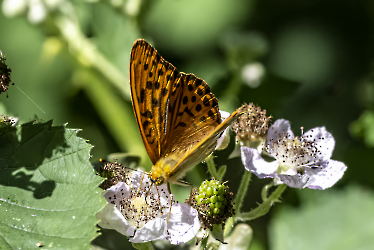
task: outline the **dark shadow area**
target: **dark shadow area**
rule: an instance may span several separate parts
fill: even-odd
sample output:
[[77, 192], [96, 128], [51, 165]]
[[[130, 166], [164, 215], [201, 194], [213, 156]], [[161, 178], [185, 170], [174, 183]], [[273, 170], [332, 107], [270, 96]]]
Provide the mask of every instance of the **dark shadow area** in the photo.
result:
[[96, 238], [92, 241], [92, 245], [94, 245], [105, 248], [105, 249], [109, 250], [134, 249], [126, 236], [123, 235], [114, 230], [101, 228], [100, 231], [101, 235]]
[[[23, 189], [28, 191], [32, 191], [35, 199], [42, 199], [51, 196], [56, 186], [55, 181], [51, 180], [44, 180], [41, 182], [32, 181], [35, 172], [40, 166], [40, 165], [51, 159], [53, 154], [57, 152], [64, 153], [69, 146], [66, 142], [65, 137], [65, 128], [62, 126], [52, 126], [52, 120], [44, 123], [38, 123], [34, 121], [23, 124], [18, 128], [14, 127], [6, 127], [0, 129], [0, 186], [11, 186]], [[6, 199], [6, 193], [1, 195]]]

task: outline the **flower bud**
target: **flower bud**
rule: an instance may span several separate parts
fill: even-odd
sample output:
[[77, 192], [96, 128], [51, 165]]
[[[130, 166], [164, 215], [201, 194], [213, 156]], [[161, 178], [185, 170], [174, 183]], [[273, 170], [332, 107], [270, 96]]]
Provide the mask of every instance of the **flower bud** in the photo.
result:
[[234, 213], [233, 205], [231, 203], [233, 194], [230, 192], [228, 192], [228, 187], [216, 180], [213, 179], [209, 181], [204, 181], [198, 189], [196, 188], [192, 191], [189, 202], [191, 206], [198, 210], [199, 214], [199, 218], [203, 228], [212, 230], [214, 224], [220, 225], [221, 224], [223, 225], [227, 218], [231, 217]]

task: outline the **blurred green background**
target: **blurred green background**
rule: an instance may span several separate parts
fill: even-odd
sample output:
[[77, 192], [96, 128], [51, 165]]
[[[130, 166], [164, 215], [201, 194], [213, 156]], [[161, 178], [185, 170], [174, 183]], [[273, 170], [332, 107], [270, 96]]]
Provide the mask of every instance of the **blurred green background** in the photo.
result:
[[[276, 119], [283, 118], [290, 120], [295, 133], [299, 135], [301, 126], [306, 131], [317, 126], [324, 126], [335, 136], [336, 144], [333, 159], [345, 162], [348, 168], [343, 178], [333, 188], [323, 191], [287, 189], [283, 196], [283, 202], [277, 205], [265, 216], [249, 223], [254, 231], [254, 238], [250, 249], [372, 249], [374, 242], [374, 194], [374, 149], [374, 53], [374, 2], [369, 0], [285, 0], [281, 1], [271, 0], [113, 0], [109, 1], [25, 0], [1, 0], [0, 15], [0, 49], [7, 58], [7, 64], [12, 70], [12, 81], [16, 84], [0, 97], [0, 104], [7, 114], [18, 116], [23, 123], [36, 118], [45, 121], [53, 119], [56, 126], [68, 122], [70, 128], [81, 128], [80, 136], [87, 139], [95, 146], [92, 151], [92, 163], [114, 152], [129, 152], [142, 156], [142, 166], [149, 170], [150, 163], [138, 132], [130, 101], [128, 75], [129, 56], [133, 42], [138, 38], [144, 38], [154, 46], [164, 58], [173, 64], [181, 71], [193, 73], [207, 82], [218, 99], [221, 109], [231, 112], [245, 102], [258, 104]], [[216, 163], [227, 165], [229, 170], [225, 177], [234, 195], [244, 170], [240, 158], [226, 159], [233, 147], [232, 143], [228, 149], [217, 153]], [[105, 232], [93, 244], [110, 249], [121, 249], [127, 239], [114, 232]], [[254, 176], [243, 210], [256, 207], [262, 186], [270, 182]], [[196, 185], [207, 176], [205, 165], [201, 164], [185, 178]]]

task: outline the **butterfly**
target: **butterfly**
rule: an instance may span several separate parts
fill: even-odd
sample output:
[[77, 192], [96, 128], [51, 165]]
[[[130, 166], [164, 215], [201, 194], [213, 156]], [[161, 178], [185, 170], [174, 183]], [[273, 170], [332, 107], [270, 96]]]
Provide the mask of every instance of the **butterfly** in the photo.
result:
[[149, 174], [152, 181], [158, 186], [166, 183], [179, 184], [187, 184], [180, 179], [197, 164], [202, 161], [215, 149], [218, 139], [225, 129], [237, 119], [241, 112], [236, 111], [228, 118], [222, 121], [218, 106], [218, 102], [205, 81], [192, 74], [181, 73], [170, 63], [165, 60], [149, 43], [142, 39], [138, 39], [134, 44], [131, 52], [130, 65], [130, 82], [132, 103], [135, 116], [144, 145], [153, 165]]

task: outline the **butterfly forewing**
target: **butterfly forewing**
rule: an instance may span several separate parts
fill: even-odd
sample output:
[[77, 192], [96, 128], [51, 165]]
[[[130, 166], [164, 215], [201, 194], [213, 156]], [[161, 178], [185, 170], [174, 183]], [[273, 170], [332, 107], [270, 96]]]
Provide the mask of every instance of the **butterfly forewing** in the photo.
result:
[[211, 133], [221, 121], [221, 119], [218, 109], [218, 101], [210, 91], [209, 86], [201, 79], [196, 77], [192, 74], [186, 74], [182, 72], [178, 72], [174, 66], [163, 59], [152, 46], [143, 40], [137, 40], [134, 45], [131, 53], [130, 72], [130, 81], [134, 111], [144, 144], [151, 159], [154, 165], [161, 157], [172, 153], [177, 154], [182, 158], [189, 153], [191, 149]]
[[148, 43], [143, 40], [137, 40], [134, 45], [131, 53], [130, 68], [130, 82], [132, 97], [132, 101], [135, 115], [144, 145], [154, 165], [161, 156], [161, 145], [166, 133], [166, 126], [169, 92], [170, 87], [166, 81], [165, 74], [168, 70], [168, 65], [164, 63], [160, 56]]

